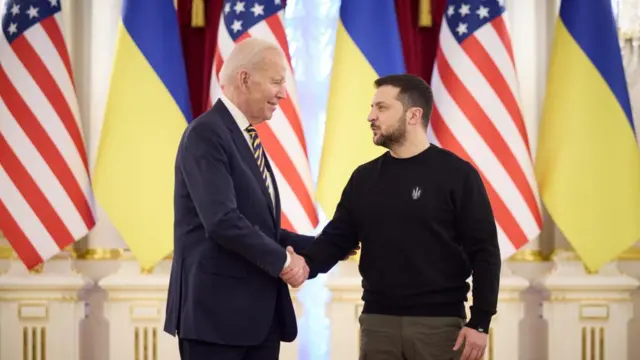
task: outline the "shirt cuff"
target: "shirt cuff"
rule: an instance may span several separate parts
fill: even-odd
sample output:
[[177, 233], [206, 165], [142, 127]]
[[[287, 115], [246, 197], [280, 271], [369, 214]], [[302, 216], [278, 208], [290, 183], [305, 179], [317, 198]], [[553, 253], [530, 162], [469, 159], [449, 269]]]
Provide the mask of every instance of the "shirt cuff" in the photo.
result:
[[285, 263], [283, 267], [283, 270], [289, 265], [290, 261], [290, 257], [289, 252], [286, 252], [286, 259]]
[[487, 334], [489, 333], [490, 324], [492, 316], [492, 313], [479, 309], [473, 309], [472, 307], [471, 311], [471, 316], [469, 320], [465, 326], [476, 330], [479, 332]]

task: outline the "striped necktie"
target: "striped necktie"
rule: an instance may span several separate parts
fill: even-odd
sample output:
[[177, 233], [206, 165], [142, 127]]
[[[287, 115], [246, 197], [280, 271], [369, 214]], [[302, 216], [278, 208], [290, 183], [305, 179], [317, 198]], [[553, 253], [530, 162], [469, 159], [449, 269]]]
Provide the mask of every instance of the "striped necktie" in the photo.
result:
[[271, 193], [271, 185], [270, 180], [267, 169], [265, 163], [265, 155], [264, 150], [259, 137], [257, 131], [254, 126], [250, 125], [245, 129], [249, 135], [250, 139], [251, 147], [264, 181], [268, 191]]

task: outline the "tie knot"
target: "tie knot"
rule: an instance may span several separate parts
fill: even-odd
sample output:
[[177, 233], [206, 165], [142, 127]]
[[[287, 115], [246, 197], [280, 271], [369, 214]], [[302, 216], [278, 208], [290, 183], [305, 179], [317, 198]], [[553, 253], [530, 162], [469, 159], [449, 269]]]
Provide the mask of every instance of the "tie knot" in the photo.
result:
[[252, 125], [250, 125], [246, 127], [246, 131], [251, 135], [255, 135], [257, 132], [256, 128]]

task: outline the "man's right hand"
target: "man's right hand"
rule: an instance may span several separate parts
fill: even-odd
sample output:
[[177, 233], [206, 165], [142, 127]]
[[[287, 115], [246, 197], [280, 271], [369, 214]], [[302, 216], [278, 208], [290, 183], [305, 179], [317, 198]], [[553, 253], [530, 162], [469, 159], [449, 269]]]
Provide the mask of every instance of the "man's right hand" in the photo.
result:
[[290, 257], [290, 262], [288, 266], [284, 268], [280, 275], [281, 278], [290, 285], [295, 288], [300, 286], [308, 279], [309, 273], [309, 268], [304, 258], [296, 253], [290, 245], [286, 250]]

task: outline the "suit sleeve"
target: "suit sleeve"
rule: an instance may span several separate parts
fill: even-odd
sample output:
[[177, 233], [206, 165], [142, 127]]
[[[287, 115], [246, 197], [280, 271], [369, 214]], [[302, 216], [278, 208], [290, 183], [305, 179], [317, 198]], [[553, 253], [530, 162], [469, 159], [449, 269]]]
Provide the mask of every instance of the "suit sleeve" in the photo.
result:
[[463, 248], [468, 257], [472, 268], [473, 294], [473, 304], [470, 308], [470, 317], [467, 327], [473, 328], [481, 332], [488, 332], [492, 316], [497, 313], [497, 304], [501, 266], [501, 257], [498, 242], [496, 225], [490, 202], [481, 178], [476, 170], [472, 169], [467, 175], [463, 185], [458, 207], [457, 222], [457, 227]]
[[281, 238], [286, 245], [287, 246], [291, 246], [298, 255], [305, 250], [315, 240], [315, 236], [310, 236], [294, 233], [289, 231], [285, 229], [281, 229], [280, 234]]
[[333, 217], [324, 228], [320, 234], [303, 253], [311, 271], [310, 278], [317, 276], [318, 273], [326, 273], [358, 246], [358, 238], [357, 225], [353, 214], [354, 198], [353, 194], [354, 182], [354, 175], [352, 175], [344, 189]]
[[278, 277], [282, 270], [286, 260], [286, 252], [277, 242], [270, 238], [253, 226], [237, 209], [234, 184], [231, 175], [227, 156], [222, 144], [222, 136], [214, 132], [205, 130], [201, 127], [187, 134], [183, 144], [182, 163], [182, 172], [196, 208], [204, 227], [208, 238], [219, 243], [223, 247], [237, 253], [274, 277]]

